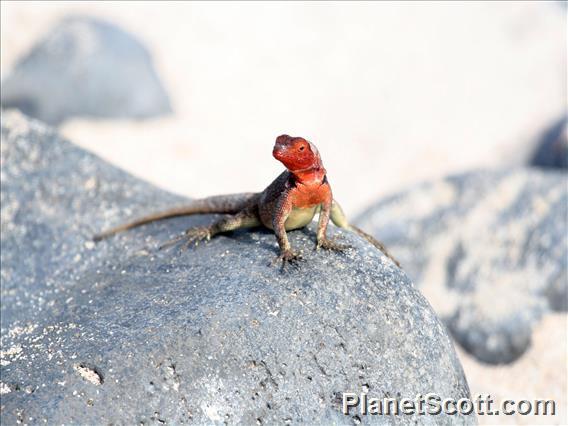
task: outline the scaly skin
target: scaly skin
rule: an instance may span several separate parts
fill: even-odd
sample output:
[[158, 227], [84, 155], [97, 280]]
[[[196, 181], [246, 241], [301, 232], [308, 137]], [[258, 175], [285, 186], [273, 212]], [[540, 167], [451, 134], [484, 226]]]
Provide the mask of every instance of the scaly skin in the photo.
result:
[[224, 213], [223, 217], [207, 227], [190, 228], [181, 236], [166, 243], [163, 247], [185, 239], [187, 245], [196, 244], [203, 240], [208, 240], [218, 234], [244, 228], [262, 226], [274, 230], [280, 249], [280, 259], [285, 263], [300, 260], [300, 255], [292, 250], [286, 231], [300, 228], [309, 224], [317, 212], [319, 212], [316, 249], [322, 249], [342, 251], [348, 247], [329, 240], [325, 234], [330, 219], [336, 226], [350, 230], [365, 238], [400, 266], [398, 262], [389, 254], [381, 243], [355, 226], [349, 224], [340, 206], [334, 199], [318, 150], [314, 145], [303, 138], [284, 135], [277, 137], [272, 155], [288, 169], [279, 176], [261, 193], [249, 193], [215, 196], [193, 201], [188, 205], [147, 216], [132, 222], [109, 230], [95, 236], [93, 240], [98, 241], [115, 234], [147, 223], [172, 217], [199, 214]]

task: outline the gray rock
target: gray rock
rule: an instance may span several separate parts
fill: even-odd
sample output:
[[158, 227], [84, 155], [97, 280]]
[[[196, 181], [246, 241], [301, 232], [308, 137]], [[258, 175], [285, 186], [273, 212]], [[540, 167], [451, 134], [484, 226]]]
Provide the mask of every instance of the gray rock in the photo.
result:
[[52, 124], [57, 124], [70, 117], [83, 116], [102, 118], [147, 118], [172, 112], [169, 99], [154, 69], [150, 55], [142, 43], [116, 26], [93, 18], [83, 17], [71, 17], [64, 20], [58, 25], [24, 57], [18, 63], [2, 84], [2, 108], [17, 108], [31, 116]]
[[568, 211], [568, 178], [565, 173], [532, 169], [504, 171], [481, 171], [450, 177], [434, 183], [423, 184], [382, 201], [359, 216], [355, 223], [381, 238], [424, 292], [460, 344], [480, 360], [490, 363], [508, 363], [519, 357], [530, 345], [532, 329], [546, 312], [567, 310]]
[[342, 415], [340, 405], [342, 392], [368, 392], [372, 397], [407, 396], [432, 392], [457, 399], [470, 396], [466, 381], [446, 329], [403, 272], [374, 248], [354, 235], [331, 231], [354, 247], [345, 254], [314, 252], [314, 228], [290, 233], [291, 243], [305, 253], [306, 261], [297, 269], [282, 270], [270, 262], [278, 255], [274, 235], [264, 231], [237, 232], [188, 250], [158, 250], [157, 245], [191, 225], [210, 221], [212, 217], [182, 218], [149, 225], [94, 245], [89, 238], [96, 231], [129, 217], [185, 201], [134, 178], [62, 140], [47, 127], [16, 114], [5, 114], [2, 126], [2, 363], [2, 424], [29, 423], [70, 424], [148, 424], [159, 423], [236, 424], [351, 424], [356, 422], [391, 424], [475, 423], [475, 416], [378, 416]]
[[538, 167], [564, 169], [568, 169], [568, 117], [563, 117], [546, 131], [538, 143], [535, 151], [530, 161], [530, 165]]

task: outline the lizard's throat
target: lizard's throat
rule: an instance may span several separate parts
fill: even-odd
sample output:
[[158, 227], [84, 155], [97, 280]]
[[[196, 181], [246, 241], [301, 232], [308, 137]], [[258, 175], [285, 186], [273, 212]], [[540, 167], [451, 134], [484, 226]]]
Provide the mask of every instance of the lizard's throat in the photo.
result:
[[299, 183], [306, 184], [313, 184], [322, 183], [324, 179], [326, 174], [326, 170], [321, 166], [297, 170], [289, 170], [294, 176]]

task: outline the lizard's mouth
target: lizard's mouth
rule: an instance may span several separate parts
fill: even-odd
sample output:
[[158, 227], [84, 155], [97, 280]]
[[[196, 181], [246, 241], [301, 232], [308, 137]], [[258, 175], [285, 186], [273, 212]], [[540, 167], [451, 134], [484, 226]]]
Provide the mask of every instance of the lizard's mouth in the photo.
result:
[[285, 148], [277, 144], [276, 144], [273, 149], [273, 157], [280, 161], [283, 159], [285, 151]]

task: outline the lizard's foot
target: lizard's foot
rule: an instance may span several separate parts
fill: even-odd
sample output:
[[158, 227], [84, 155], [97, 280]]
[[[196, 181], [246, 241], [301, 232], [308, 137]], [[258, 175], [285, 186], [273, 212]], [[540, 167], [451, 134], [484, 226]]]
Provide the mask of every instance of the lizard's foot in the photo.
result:
[[183, 248], [189, 248], [193, 244], [197, 246], [201, 241], [205, 240], [209, 241], [211, 237], [211, 233], [209, 228], [203, 227], [197, 227], [193, 228], [190, 228], [185, 231], [184, 236], [187, 240]]
[[159, 248], [161, 249], [172, 246], [182, 240], [186, 240], [184, 245], [184, 249], [188, 248], [193, 244], [198, 245], [200, 241], [207, 240], [211, 239], [211, 233], [209, 228], [203, 227], [193, 227], [195, 228], [190, 228], [185, 231], [184, 234], [166, 242]]
[[291, 250], [283, 250], [280, 255], [276, 258], [274, 263], [281, 262], [282, 262], [283, 269], [285, 265], [288, 264], [297, 266], [299, 261], [303, 259], [301, 255], [298, 253], [294, 252]]
[[353, 248], [349, 245], [341, 244], [336, 242], [336, 241], [325, 238], [326, 239], [323, 239], [318, 241], [316, 246], [316, 250], [320, 249], [331, 250], [341, 252], [343, 252], [351, 248]]

